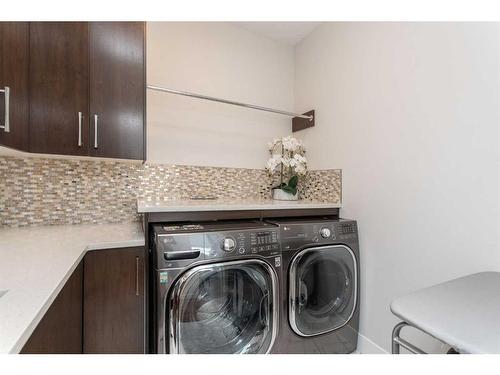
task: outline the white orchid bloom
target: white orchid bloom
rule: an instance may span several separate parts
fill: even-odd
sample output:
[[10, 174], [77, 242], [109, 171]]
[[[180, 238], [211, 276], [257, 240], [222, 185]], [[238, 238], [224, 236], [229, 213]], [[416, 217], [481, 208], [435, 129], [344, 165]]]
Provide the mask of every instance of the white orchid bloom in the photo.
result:
[[293, 159], [294, 157], [294, 161], [295, 159], [297, 163], [301, 163], [303, 164], [307, 163], [307, 159], [303, 156], [299, 154], [294, 154]]
[[307, 171], [307, 160], [304, 154], [306, 150], [302, 141], [290, 136], [289, 136], [278, 139], [273, 139], [268, 145], [271, 156], [266, 165], [265, 169], [272, 175], [276, 172], [277, 169], [281, 169], [282, 174], [281, 178], [282, 182], [284, 177], [289, 178], [295, 175], [302, 176], [306, 175]]
[[281, 142], [281, 139], [277, 138], [276, 138], [272, 140], [272, 141], [268, 143], [268, 148], [271, 153], [273, 153], [273, 150], [276, 148], [277, 144]]
[[269, 172], [273, 172], [276, 168], [277, 166], [281, 164], [281, 155], [278, 154], [274, 154], [268, 161], [266, 167], [266, 168]]
[[298, 164], [295, 168], [295, 172], [300, 176], [304, 176], [306, 174], [307, 170], [307, 168], [302, 164]]
[[283, 138], [282, 137], [282, 142], [284, 150], [286, 151], [295, 152], [299, 149], [300, 145], [300, 143], [297, 139], [290, 136], [288, 136]]
[[283, 166], [287, 168], [290, 167], [290, 163], [292, 159], [289, 159], [291, 158], [284, 156], [286, 157], [281, 157], [281, 162], [283, 165]]

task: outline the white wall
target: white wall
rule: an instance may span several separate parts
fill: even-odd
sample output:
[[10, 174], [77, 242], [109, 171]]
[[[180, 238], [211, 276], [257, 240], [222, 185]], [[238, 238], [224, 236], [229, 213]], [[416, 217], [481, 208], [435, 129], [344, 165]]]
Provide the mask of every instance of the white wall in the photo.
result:
[[[293, 47], [276, 42], [229, 23], [202, 23], [149, 22], [147, 26], [147, 82], [151, 84], [285, 110], [293, 110], [294, 68]], [[263, 168], [267, 158], [267, 143], [274, 137], [288, 134], [291, 129], [291, 120], [283, 116], [168, 94], [148, 91], [148, 161], [169, 163], [233, 167]]]
[[[369, 339], [389, 352], [391, 328], [398, 320], [388, 311], [391, 300], [414, 290], [466, 274], [486, 270], [500, 270], [499, 232], [500, 190], [499, 136], [500, 116], [500, 28], [498, 24], [360, 23], [327, 23], [319, 27], [296, 47], [296, 110], [316, 109], [316, 127], [303, 132], [304, 141], [310, 145], [308, 155], [312, 168], [343, 168], [343, 216], [359, 219], [361, 255], [361, 334], [368, 339], [360, 342], [361, 352], [378, 352], [378, 347], [370, 344]], [[428, 349], [436, 350], [440, 348], [428, 342], [419, 342]]]

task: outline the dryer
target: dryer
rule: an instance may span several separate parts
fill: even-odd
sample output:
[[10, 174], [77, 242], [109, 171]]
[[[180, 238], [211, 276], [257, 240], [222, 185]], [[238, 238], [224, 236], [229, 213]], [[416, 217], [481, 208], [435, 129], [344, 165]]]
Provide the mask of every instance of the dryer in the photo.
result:
[[279, 227], [282, 250], [283, 269], [280, 332], [279, 337], [273, 349], [273, 353], [350, 353], [356, 350], [359, 324], [359, 247], [356, 221], [327, 217], [319, 218], [295, 218], [277, 219], [268, 221]]
[[155, 317], [153, 323], [154, 353], [193, 353], [197, 354], [268, 353], [272, 351], [279, 330], [279, 317], [281, 274], [281, 252], [279, 244], [279, 229], [276, 225], [259, 221], [244, 221], [223, 222], [158, 224], [152, 227], [153, 252], [152, 256], [153, 306]]

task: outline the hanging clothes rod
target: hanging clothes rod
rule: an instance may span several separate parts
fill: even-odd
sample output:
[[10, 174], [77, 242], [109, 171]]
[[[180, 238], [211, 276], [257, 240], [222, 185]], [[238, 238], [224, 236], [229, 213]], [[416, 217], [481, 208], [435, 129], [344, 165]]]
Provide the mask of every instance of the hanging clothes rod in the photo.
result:
[[151, 90], [170, 93], [185, 96], [201, 99], [233, 105], [247, 108], [279, 114], [291, 117], [296, 117], [306, 119], [313, 122], [314, 116], [310, 115], [306, 115], [280, 110], [249, 104], [228, 100], [209, 96], [193, 93], [166, 88], [152, 85], [148, 85], [147, 88]]

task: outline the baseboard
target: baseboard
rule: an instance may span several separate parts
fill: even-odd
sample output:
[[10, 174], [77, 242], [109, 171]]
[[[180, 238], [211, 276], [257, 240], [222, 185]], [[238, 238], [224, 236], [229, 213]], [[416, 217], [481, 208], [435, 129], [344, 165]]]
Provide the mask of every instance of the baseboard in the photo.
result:
[[358, 346], [355, 352], [355, 353], [360, 354], [390, 354], [390, 353], [362, 334], [358, 332]]

